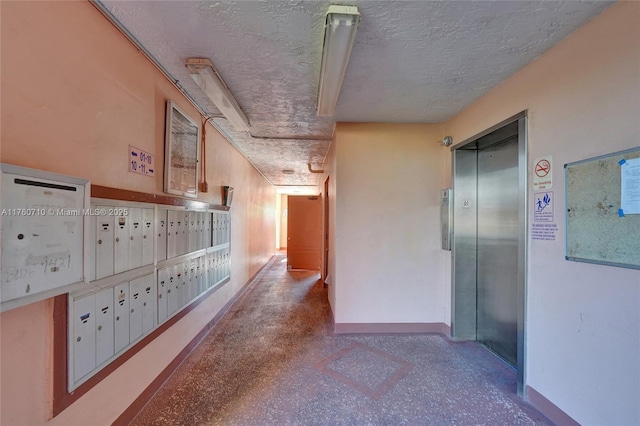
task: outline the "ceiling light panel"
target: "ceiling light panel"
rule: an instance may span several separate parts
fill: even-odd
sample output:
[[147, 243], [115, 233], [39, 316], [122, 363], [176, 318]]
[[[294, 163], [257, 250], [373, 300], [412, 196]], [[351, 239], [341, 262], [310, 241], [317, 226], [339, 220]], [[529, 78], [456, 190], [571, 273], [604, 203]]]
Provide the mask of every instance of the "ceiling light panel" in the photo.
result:
[[326, 16], [325, 30], [317, 109], [317, 115], [325, 117], [333, 116], [339, 95], [360, 20], [360, 14], [356, 6], [341, 6], [331, 5]]
[[186, 66], [191, 76], [196, 83], [211, 100], [214, 104], [237, 131], [241, 131], [248, 132], [250, 127], [249, 121], [236, 100], [218, 73], [213, 64], [209, 59], [203, 58], [189, 58], [186, 62]]

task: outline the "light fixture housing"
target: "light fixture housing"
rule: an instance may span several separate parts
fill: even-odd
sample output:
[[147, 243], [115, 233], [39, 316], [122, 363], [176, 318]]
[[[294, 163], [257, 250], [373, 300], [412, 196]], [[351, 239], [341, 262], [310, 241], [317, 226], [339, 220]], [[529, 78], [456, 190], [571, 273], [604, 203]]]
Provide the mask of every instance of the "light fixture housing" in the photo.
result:
[[356, 6], [345, 6], [331, 5], [326, 15], [324, 41], [322, 59], [317, 106], [317, 115], [325, 117], [333, 116], [339, 95], [360, 20], [360, 14]]
[[213, 63], [208, 58], [189, 58], [186, 62], [186, 66], [191, 76], [196, 83], [211, 100], [214, 104], [237, 131], [243, 131], [248, 132], [250, 128], [249, 121], [236, 100], [218, 73]]

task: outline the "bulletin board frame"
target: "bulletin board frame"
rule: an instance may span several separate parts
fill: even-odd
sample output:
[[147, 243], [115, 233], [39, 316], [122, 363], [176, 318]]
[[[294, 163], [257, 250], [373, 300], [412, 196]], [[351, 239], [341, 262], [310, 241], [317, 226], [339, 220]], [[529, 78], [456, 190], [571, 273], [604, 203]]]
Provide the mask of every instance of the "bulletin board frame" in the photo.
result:
[[621, 207], [622, 177], [622, 168], [627, 160], [640, 158], [640, 146], [629, 149], [565, 164], [565, 182], [566, 208], [565, 212], [566, 260], [635, 269], [640, 269], [640, 214], [625, 214]]
[[197, 198], [198, 192], [198, 164], [200, 156], [200, 126], [172, 101], [168, 99], [166, 111], [165, 154], [164, 187], [164, 192], [191, 198]]

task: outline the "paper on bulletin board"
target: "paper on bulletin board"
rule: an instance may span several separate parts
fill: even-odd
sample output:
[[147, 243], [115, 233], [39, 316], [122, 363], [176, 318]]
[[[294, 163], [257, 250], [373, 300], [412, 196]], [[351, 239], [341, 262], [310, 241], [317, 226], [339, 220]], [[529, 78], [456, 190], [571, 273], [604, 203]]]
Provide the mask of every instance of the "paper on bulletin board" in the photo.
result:
[[636, 158], [620, 161], [621, 175], [621, 211], [624, 215], [631, 214], [640, 214], [640, 158]]

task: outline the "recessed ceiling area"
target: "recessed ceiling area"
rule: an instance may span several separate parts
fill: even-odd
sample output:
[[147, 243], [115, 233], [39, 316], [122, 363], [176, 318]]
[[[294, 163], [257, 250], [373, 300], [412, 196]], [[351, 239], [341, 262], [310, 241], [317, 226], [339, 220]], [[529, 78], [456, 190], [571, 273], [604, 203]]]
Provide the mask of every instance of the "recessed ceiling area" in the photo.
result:
[[[193, 100], [218, 129], [228, 138], [281, 193], [315, 191], [319, 174], [312, 171], [322, 169], [336, 122], [440, 123], [446, 121], [608, 7], [614, 2], [589, 1], [354, 1], [347, 3], [358, 7], [361, 18], [334, 117], [317, 117], [316, 105], [323, 44], [325, 15], [332, 1], [122, 1], [102, 0], [94, 3], [138, 43]], [[250, 121], [250, 132], [236, 131], [191, 77], [184, 63], [192, 57], [209, 58]]]

